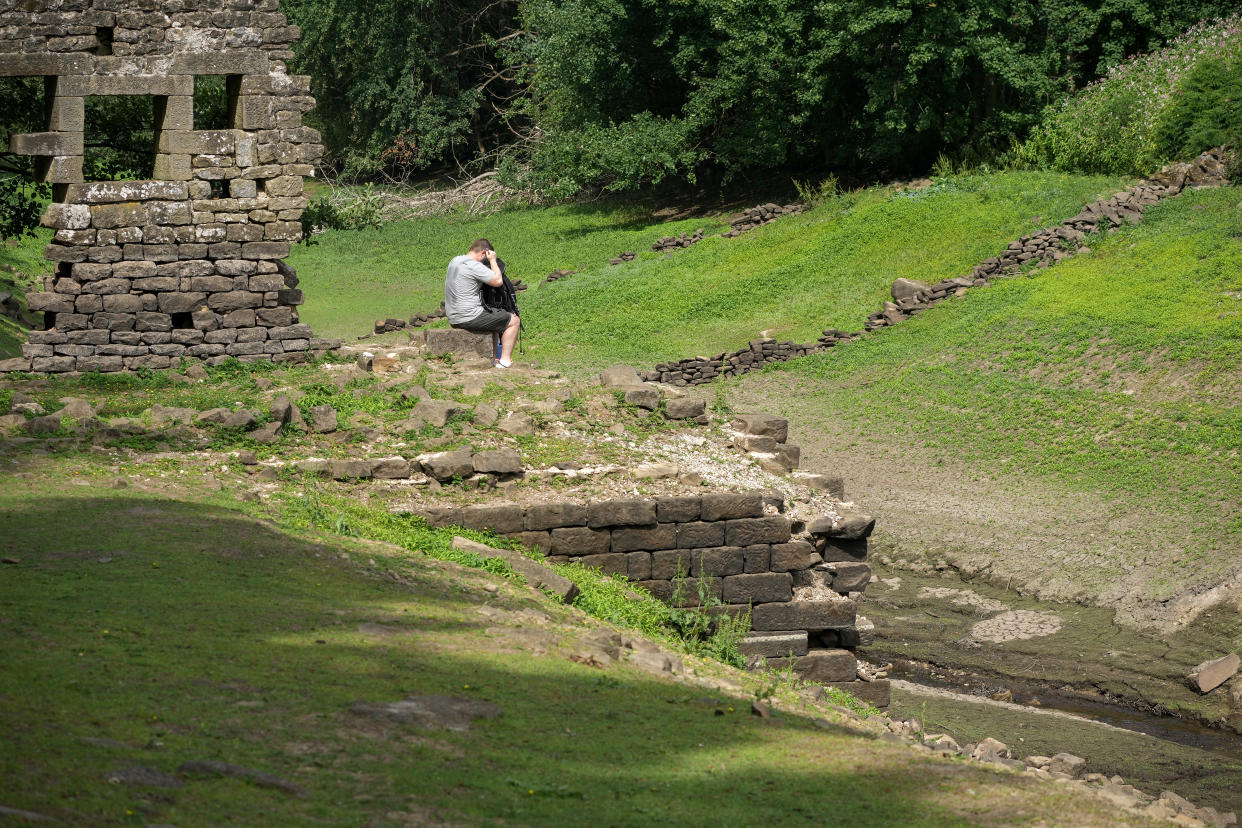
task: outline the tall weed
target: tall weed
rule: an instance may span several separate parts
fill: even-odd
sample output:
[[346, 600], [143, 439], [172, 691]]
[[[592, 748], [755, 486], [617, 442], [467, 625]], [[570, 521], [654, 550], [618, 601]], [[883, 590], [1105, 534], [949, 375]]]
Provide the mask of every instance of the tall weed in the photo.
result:
[[[1227, 72], [1242, 66], [1242, 14], [1198, 24], [1162, 49], [1133, 57], [1111, 69], [1107, 75], [1045, 110], [1040, 124], [1022, 145], [1015, 147], [1014, 158], [1020, 164], [1073, 171], [1144, 176], [1172, 156], [1192, 156], [1212, 145], [1200, 145], [1203, 140], [1215, 141], [1216, 132], [1192, 126], [1202, 120], [1205, 111], [1221, 103], [1238, 83], [1229, 81]], [[1193, 107], [1184, 105], [1192, 92], [1197, 102]], [[1225, 71], [1225, 76], [1206, 78], [1204, 74]], [[1183, 86], [1186, 81], [1194, 81], [1191, 90]]]

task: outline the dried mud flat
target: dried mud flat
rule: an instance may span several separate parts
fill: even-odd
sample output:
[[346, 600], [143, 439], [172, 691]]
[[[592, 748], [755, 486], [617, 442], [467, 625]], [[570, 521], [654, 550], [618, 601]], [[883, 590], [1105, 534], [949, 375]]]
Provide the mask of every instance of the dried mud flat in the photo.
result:
[[769, 374], [744, 379], [728, 390], [729, 403], [738, 411], [761, 408], [790, 419], [790, 439], [801, 443], [806, 470], [843, 475], [847, 497], [878, 518], [871, 542], [879, 582], [859, 610], [877, 625], [877, 641], [872, 658], [905, 658], [982, 675], [992, 688], [1062, 689], [1070, 697], [1126, 707], [1157, 716], [1173, 715], [1228, 731], [1242, 731], [1242, 716], [1223, 687], [1203, 697], [1187, 688], [1184, 678], [1192, 666], [1236, 648], [1241, 630], [1235, 562], [1223, 555], [1204, 566], [1188, 564], [1186, 520], [1173, 504], [1110, 502], [1089, 492], [1057, 488], [1047, 482], [971, 467], [958, 459], [906, 441], [899, 435], [859, 435], [811, 401], [823, 389], [799, 378]]
[[980, 580], [1046, 601], [1107, 607], [1115, 611], [1117, 623], [1163, 634], [1185, 627], [1213, 605], [1242, 607], [1242, 580], [1228, 556], [1195, 561], [1187, 528], [1195, 518], [1181, 512], [1174, 497], [1155, 503], [1111, 500], [1085, 489], [1076, 491], [1038, 478], [1002, 473], [999, 468], [968, 465], [958, 457], [914, 444], [899, 435], [859, 434], [812, 401], [823, 390], [810, 381], [771, 373], [744, 379], [728, 392], [730, 403], [738, 410], [761, 408], [789, 419], [791, 440], [802, 444], [804, 468], [845, 476], [848, 496], [878, 518], [872, 542], [876, 560], [916, 572], [955, 571], [968, 580]]

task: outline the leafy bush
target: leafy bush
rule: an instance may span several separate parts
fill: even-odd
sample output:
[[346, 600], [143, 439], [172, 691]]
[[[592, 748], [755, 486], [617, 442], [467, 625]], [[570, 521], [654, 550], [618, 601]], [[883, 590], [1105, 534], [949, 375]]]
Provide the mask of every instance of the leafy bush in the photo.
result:
[[1157, 141], [1160, 152], [1169, 158], [1190, 158], [1207, 149], [1225, 144], [1242, 137], [1242, 38], [1237, 38], [1230, 44], [1232, 48], [1219, 57], [1209, 57], [1196, 64], [1181, 81], [1172, 101], [1165, 109], [1157, 126]]
[[35, 236], [34, 230], [38, 227], [44, 204], [52, 195], [48, 184], [32, 184], [15, 177], [0, 177], [0, 240], [21, 238], [25, 236]]
[[384, 194], [374, 189], [373, 185], [369, 184], [359, 190], [337, 190], [329, 195], [317, 197], [310, 202], [302, 214], [303, 242], [308, 245], [314, 243], [313, 232], [316, 228], [323, 230], [358, 230], [381, 226], [384, 203]]
[[1193, 155], [1211, 146], [1228, 131], [1220, 128], [1232, 116], [1236, 127], [1237, 100], [1242, 94], [1242, 83], [1237, 76], [1242, 38], [1242, 14], [1197, 25], [1163, 49], [1134, 57], [1109, 71], [1105, 77], [1045, 110], [1041, 124], [1015, 152], [1017, 162], [1072, 171], [1144, 176], [1169, 157]]

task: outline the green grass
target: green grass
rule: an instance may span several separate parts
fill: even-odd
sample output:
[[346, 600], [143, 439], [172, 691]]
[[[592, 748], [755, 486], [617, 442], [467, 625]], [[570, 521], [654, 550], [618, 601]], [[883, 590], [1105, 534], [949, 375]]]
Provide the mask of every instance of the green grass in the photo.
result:
[[297, 245], [289, 261], [297, 269], [308, 300], [300, 315], [322, 336], [350, 338], [370, 331], [375, 318], [404, 317], [437, 309], [443, 298], [445, 270], [450, 259], [467, 251], [474, 238], [489, 238], [505, 261], [508, 275], [534, 288], [554, 269], [597, 268], [625, 250], [654, 256], [649, 247], [660, 235], [692, 232], [697, 228], [718, 232], [725, 228], [716, 220], [693, 219], [661, 224], [635, 206], [585, 206], [515, 209], [477, 219], [450, 214], [412, 222], [395, 222], [376, 229], [325, 232], [311, 246]]
[[995, 283], [851, 346], [778, 367], [814, 383], [803, 402], [823, 418], [842, 418], [860, 435], [881, 435], [947, 452], [987, 473], [1042, 477], [1131, 502], [1173, 500], [1170, 508], [1189, 511], [1196, 566], [1236, 550], [1242, 535], [1242, 456], [1242, 395], [1238, 392], [1242, 354], [1242, 211], [1235, 187], [1191, 192], [1151, 209], [1142, 225], [1090, 242], [1093, 251], [1033, 276]]
[[[859, 330], [867, 314], [879, 308], [893, 279], [904, 276], [931, 280], [960, 275], [1022, 234], [1075, 214], [1084, 203], [1123, 186], [1119, 179], [1025, 172], [952, 177], [925, 191], [894, 196], [884, 188], [849, 194], [800, 216], [780, 220], [737, 239], [710, 238], [665, 258], [648, 250], [655, 238], [711, 224], [697, 220], [664, 225], [638, 214], [606, 209], [561, 208], [513, 211], [482, 219], [437, 218], [370, 231], [321, 236], [323, 243], [293, 256], [309, 297], [303, 316], [325, 335], [363, 334], [376, 317], [435, 307], [441, 299], [444, 266], [476, 236], [487, 236], [496, 244], [516, 275], [535, 283], [552, 268], [584, 268], [566, 280], [530, 289], [519, 297], [526, 328], [527, 356], [546, 365], [591, 369], [622, 361], [639, 365], [736, 348], [768, 329], [772, 336], [810, 342], [827, 326]], [[641, 251], [638, 261], [610, 267], [607, 260], [624, 249]]]
[[[289, 534], [219, 506], [123, 493], [47, 496], [8, 487], [0, 494], [0, 552], [19, 561], [5, 565], [0, 583], [0, 714], [7, 749], [0, 753], [0, 802], [77, 824], [424, 824], [441, 819], [471, 824], [497, 818], [511, 824], [801, 824], [826, 812], [848, 825], [1027, 823], [1053, 812], [1076, 824], [1108, 824], [1105, 808], [1052, 786], [919, 756], [793, 715], [766, 721], [750, 716], [745, 699], [714, 698], [703, 689], [662, 681], [623, 665], [601, 669], [573, 662], [555, 643], [574, 633], [581, 621], [520, 591], [483, 592], [486, 575], [447, 571], [424, 558], [321, 534]], [[503, 714], [461, 733], [360, 719], [349, 711], [354, 702], [388, 702], [423, 692], [477, 699], [499, 706]], [[170, 790], [107, 783], [110, 772], [139, 764], [175, 774], [181, 763], [201, 759], [229, 762], [276, 775], [307, 789], [295, 797], [230, 779], [194, 781]], [[552, 656], [538, 657], [510, 641], [526, 635], [552, 644]], [[478, 612], [487, 603], [504, 617]]]
[[[43, 251], [53, 235], [51, 230], [38, 228], [33, 236], [18, 240], [0, 240], [0, 276], [17, 281], [17, 289], [23, 293], [35, 283], [36, 279], [52, 271], [52, 263], [42, 258]], [[25, 330], [7, 317], [0, 317], [0, 360], [20, 355], [20, 346], [25, 340]]]

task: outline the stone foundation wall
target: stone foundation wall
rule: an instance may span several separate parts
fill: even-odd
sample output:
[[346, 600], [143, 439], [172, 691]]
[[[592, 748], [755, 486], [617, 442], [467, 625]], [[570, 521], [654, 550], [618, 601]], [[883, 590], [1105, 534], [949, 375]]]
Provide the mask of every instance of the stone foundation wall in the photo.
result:
[[[288, 75], [285, 63], [300, 32], [279, 13], [276, 0], [154, 0], [138, 9], [106, 0], [86, 0], [71, 4], [20, 4], [7, 0], [0, 7], [0, 76], [43, 76], [45, 89], [45, 131], [9, 136], [11, 151], [34, 157], [37, 180], [53, 184], [54, 199], [41, 223], [57, 232], [44, 255], [56, 264], [42, 291], [28, 295], [29, 309], [44, 312], [45, 331], [33, 331], [20, 359], [0, 362], [0, 370], [71, 371], [165, 368], [184, 355], [207, 360], [299, 360], [319, 345], [296, 311], [303, 300], [294, 271], [282, 261], [301, 234], [300, 216], [306, 205], [302, 181], [323, 153], [318, 132], [302, 125], [302, 115], [313, 107], [308, 77]], [[83, 177], [86, 96], [139, 95], [153, 98], [153, 180], [86, 182]], [[195, 129], [194, 80], [200, 75], [223, 76], [228, 97], [228, 129]]]
[[[557, 502], [532, 505], [504, 504], [435, 508], [424, 512], [432, 526], [489, 530], [544, 552], [552, 563], [574, 562], [638, 583], [660, 599], [677, 606], [699, 606], [700, 590], [714, 598], [710, 612], [738, 614], [750, 611], [752, 632], [740, 646], [753, 665], [792, 666], [807, 680], [831, 684], [857, 681], [856, 648], [871, 642], [874, 627], [857, 615], [857, 601], [872, 577], [866, 556], [873, 519], [856, 513], [804, 522], [786, 517], [784, 500], [753, 493], [718, 493], [700, 495], [581, 503]], [[868, 698], [886, 704], [887, 686], [869, 681]]]

